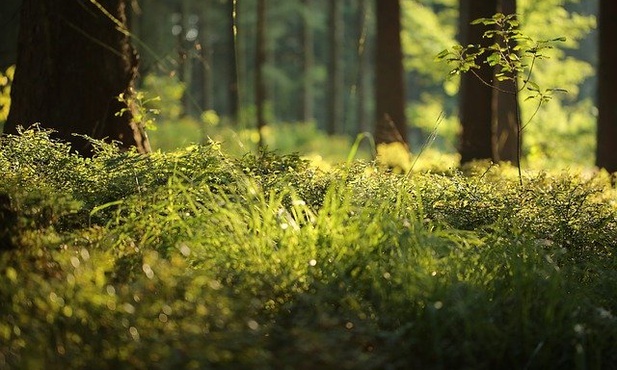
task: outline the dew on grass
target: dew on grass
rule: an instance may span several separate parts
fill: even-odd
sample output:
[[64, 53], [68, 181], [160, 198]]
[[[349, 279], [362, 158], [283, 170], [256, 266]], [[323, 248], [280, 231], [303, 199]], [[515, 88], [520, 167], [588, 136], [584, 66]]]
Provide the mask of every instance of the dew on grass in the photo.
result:
[[129, 332], [134, 341], [139, 341], [140, 338], [139, 333], [136, 327], [132, 326], [129, 328]]
[[135, 313], [135, 307], [129, 303], [125, 303], [123, 306], [124, 310], [128, 313], [131, 314]]
[[180, 247], [180, 251], [183, 256], [188, 257], [190, 255], [191, 251], [191, 249], [185, 244], [184, 244]]
[[148, 278], [151, 279], [154, 277], [154, 272], [150, 266], [149, 264], [143, 264], [142, 269]]
[[171, 315], [172, 313], [172, 308], [168, 305], [164, 305], [162, 308], [163, 313], [167, 315]]

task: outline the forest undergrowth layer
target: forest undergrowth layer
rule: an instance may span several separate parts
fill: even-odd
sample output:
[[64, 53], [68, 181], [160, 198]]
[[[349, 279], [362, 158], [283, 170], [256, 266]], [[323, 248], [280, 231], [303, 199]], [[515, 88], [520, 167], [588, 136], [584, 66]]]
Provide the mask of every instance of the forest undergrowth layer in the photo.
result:
[[617, 368], [617, 294], [617, 197], [607, 175], [583, 176], [570, 173], [537, 173], [526, 175], [522, 186], [512, 167], [476, 165], [399, 175], [368, 161], [336, 166], [327, 172], [312, 167], [298, 156], [262, 152], [237, 158], [226, 156], [215, 143], [144, 156], [95, 141], [96, 154], [92, 160], [74, 156], [66, 145], [50, 141], [48, 132], [33, 130], [16, 137], [5, 137], [0, 144], [0, 249], [0, 368], [185, 369], [606, 369]]

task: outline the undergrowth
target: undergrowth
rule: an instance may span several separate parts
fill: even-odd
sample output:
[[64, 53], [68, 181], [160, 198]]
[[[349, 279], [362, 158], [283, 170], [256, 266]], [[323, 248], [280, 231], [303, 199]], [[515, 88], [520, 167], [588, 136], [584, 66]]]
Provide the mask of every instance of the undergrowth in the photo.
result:
[[521, 188], [513, 168], [477, 164], [464, 169], [397, 175], [370, 163], [354, 163], [322, 173], [297, 156], [262, 152], [237, 159], [223, 154], [215, 143], [146, 156], [117, 150], [113, 145], [96, 142], [97, 154], [91, 159], [76, 157], [65, 145], [50, 141], [48, 132], [33, 130], [16, 137], [4, 137], [0, 146], [0, 219], [0, 277], [0, 368], [170, 369], [175, 368], [218, 369], [508, 369], [606, 369], [615, 368], [617, 263], [614, 254], [617, 237], [615, 195], [607, 176], [584, 177], [567, 173], [529, 175]]

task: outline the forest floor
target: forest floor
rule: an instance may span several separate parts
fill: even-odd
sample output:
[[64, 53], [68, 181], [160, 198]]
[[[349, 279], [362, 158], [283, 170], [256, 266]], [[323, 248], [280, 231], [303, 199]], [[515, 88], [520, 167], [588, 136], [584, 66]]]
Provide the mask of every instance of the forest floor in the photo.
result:
[[320, 171], [296, 155], [278, 155], [267, 151], [234, 158], [221, 153], [219, 145], [211, 144], [144, 156], [97, 142], [97, 155], [90, 160], [74, 156], [65, 145], [50, 141], [47, 132], [28, 131], [20, 137], [4, 137], [0, 147], [0, 243], [0, 368], [229, 369], [606, 369], [617, 368], [617, 256], [617, 195], [607, 175], [545, 172], [524, 175], [522, 186], [513, 167], [478, 164], [461, 168], [446, 168], [397, 174], [375, 163], [357, 161]]

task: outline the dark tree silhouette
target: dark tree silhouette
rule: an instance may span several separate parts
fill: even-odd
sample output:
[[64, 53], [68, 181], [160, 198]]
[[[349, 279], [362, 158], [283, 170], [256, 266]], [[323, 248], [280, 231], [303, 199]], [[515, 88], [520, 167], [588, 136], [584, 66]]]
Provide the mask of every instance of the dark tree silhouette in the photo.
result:
[[19, 8], [21, 1], [17, 0], [3, 0], [2, 5], [2, 11], [0, 11], [0, 72], [4, 72], [6, 68], [14, 64], [16, 59], [16, 51], [17, 37], [19, 25]]
[[148, 139], [142, 127], [134, 121], [130, 108], [123, 115], [116, 115], [128, 106], [116, 98], [122, 93], [130, 97], [137, 66], [137, 56], [130, 43], [125, 12], [126, 0], [74, 0], [68, 1], [46, 0], [24, 0], [22, 4], [18, 46], [17, 67], [11, 93], [11, 109], [4, 129], [5, 133], [15, 134], [19, 125], [26, 127], [36, 123], [55, 130], [55, 137], [70, 142], [73, 148], [85, 156], [92, 155], [90, 143], [86, 139], [72, 134], [87, 135], [97, 139], [117, 140], [122, 148], [136, 147], [141, 153], [150, 151]]
[[256, 54], [255, 63], [255, 96], [257, 127], [259, 135], [259, 147], [263, 146], [263, 129], [266, 125], [265, 111], [266, 95], [266, 89], [264, 75], [264, 69], [266, 62], [266, 0], [257, 0]]
[[314, 66], [315, 68], [314, 45], [314, 38], [313, 27], [310, 22], [311, 16], [312, 0], [302, 0], [303, 7], [302, 20], [302, 28], [303, 66], [302, 64], [303, 71], [302, 104], [302, 108], [301, 117], [304, 122], [313, 122], [315, 117], [314, 110], [314, 84], [312, 74]]
[[377, 33], [376, 44], [376, 116], [375, 139], [376, 143], [384, 143], [401, 142], [407, 144], [407, 125], [405, 113], [405, 98], [401, 41], [400, 37], [401, 27], [401, 12], [399, 0], [376, 0]]
[[343, 122], [343, 103], [343, 61], [342, 57], [343, 39], [343, 22], [342, 15], [343, 0], [329, 0], [328, 36], [329, 46], [328, 75], [328, 88], [327, 95], [328, 99], [327, 106], [327, 115], [326, 130], [329, 135], [333, 135], [342, 132]]
[[617, 32], [617, 24], [615, 20], [617, 16], [617, 3], [613, 0], [600, 0], [599, 7], [599, 54], [598, 77], [598, 109], [597, 136], [596, 165], [612, 173], [617, 172], [617, 152], [615, 148], [617, 141], [617, 67], [617, 49], [615, 43]]
[[[462, 131], [460, 147], [461, 163], [465, 163], [479, 159], [493, 159], [492, 140], [492, 109], [493, 89], [486, 84], [492, 84], [494, 69], [479, 59], [478, 64], [480, 68], [471, 73], [466, 73], [461, 76], [460, 97], [460, 116]], [[461, 24], [460, 31], [461, 45], [475, 44], [486, 48], [492, 41], [483, 37], [485, 29], [479, 25], [470, 25], [472, 21], [479, 18], [489, 18], [495, 13], [497, 0], [460, 0], [461, 15], [460, 20]]]
[[[514, 165], [518, 165], [519, 157], [518, 134], [519, 136], [520, 119], [518, 103], [518, 85], [516, 81], [517, 76], [516, 72], [504, 72], [510, 79], [502, 81], [495, 80], [494, 85], [492, 105], [493, 125], [493, 154], [492, 158], [495, 162], [504, 161], [509, 161]], [[511, 15], [516, 14], [516, 0], [498, 0], [497, 8], [497, 12], [507, 15]], [[510, 40], [510, 50], [515, 49], [514, 40]], [[503, 72], [498, 65], [494, 73], [498, 73]], [[503, 43], [503, 39], [498, 41]]]

